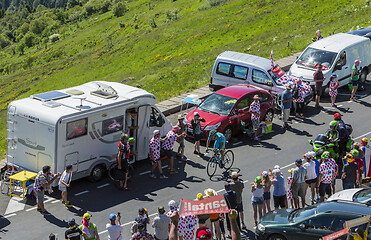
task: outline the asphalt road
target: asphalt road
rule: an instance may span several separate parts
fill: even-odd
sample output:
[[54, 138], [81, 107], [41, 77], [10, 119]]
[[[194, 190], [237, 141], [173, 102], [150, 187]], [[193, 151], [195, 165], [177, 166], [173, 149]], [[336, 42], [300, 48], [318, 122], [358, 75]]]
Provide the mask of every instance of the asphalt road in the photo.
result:
[[[124, 239], [129, 239], [131, 222], [137, 214], [138, 209], [142, 207], [147, 208], [152, 219], [156, 212], [157, 206], [162, 205], [166, 207], [169, 200], [194, 199], [198, 193], [209, 187], [223, 193], [223, 182], [228, 176], [229, 172], [223, 172], [219, 169], [213, 178], [209, 179], [206, 173], [206, 160], [193, 154], [193, 146], [192, 142], [186, 142], [186, 155], [189, 159], [188, 163], [180, 162], [175, 163], [180, 174], [170, 176], [167, 180], [151, 179], [148, 174], [142, 174], [150, 169], [149, 163], [142, 162], [136, 166], [136, 173], [130, 184], [132, 191], [121, 191], [107, 178], [97, 183], [91, 183], [84, 179], [73, 182], [68, 194], [74, 208], [66, 209], [59, 201], [60, 195], [57, 188], [45, 205], [46, 209], [53, 215], [45, 216], [36, 211], [35, 202], [28, 200], [24, 209], [5, 215], [9, 200], [4, 194], [0, 196], [0, 228], [0, 239], [47, 239], [50, 233], [55, 233], [59, 239], [63, 239], [68, 219], [73, 217], [80, 223], [83, 214], [87, 211], [93, 215], [91, 219], [97, 226], [100, 233], [101, 239], [107, 239], [105, 228], [110, 213], [121, 212], [124, 229]], [[311, 149], [308, 140], [313, 139], [319, 134], [326, 131], [333, 115], [337, 110], [330, 107], [329, 99], [323, 99], [324, 110], [319, 110], [314, 108], [312, 103], [307, 107], [304, 121], [292, 120], [292, 129], [285, 131], [280, 127], [282, 123], [276, 116], [273, 122], [273, 132], [264, 136], [260, 143], [255, 143], [250, 140], [234, 139], [227, 147], [235, 153], [235, 161], [233, 169], [239, 172], [243, 180], [247, 181], [243, 195], [245, 212], [245, 222], [249, 230], [246, 234], [249, 239], [254, 239], [253, 232], [253, 216], [250, 202], [251, 194], [249, 183], [264, 170], [267, 170], [277, 164], [281, 166], [285, 177], [289, 176], [287, 170], [293, 166], [293, 161]], [[345, 122], [352, 124], [354, 130], [352, 136], [358, 141], [363, 137], [371, 137], [370, 113], [371, 99], [371, 85], [368, 85], [368, 91], [358, 93], [361, 98], [358, 102], [349, 102], [349, 91], [345, 88], [341, 89], [338, 97], [337, 104]], [[176, 115], [168, 117], [174, 122]], [[340, 180], [336, 187], [340, 190]], [[149, 231], [153, 233], [153, 229], [149, 226]]]

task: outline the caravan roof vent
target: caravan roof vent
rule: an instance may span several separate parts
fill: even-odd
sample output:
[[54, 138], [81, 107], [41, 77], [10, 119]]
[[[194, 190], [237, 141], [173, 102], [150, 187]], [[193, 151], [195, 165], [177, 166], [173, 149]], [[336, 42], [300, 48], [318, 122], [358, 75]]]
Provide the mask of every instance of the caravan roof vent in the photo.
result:
[[58, 91], [49, 91], [51, 92], [42, 93], [30, 96], [33, 98], [38, 100], [45, 101], [55, 100], [68, 97], [70, 96], [69, 94]]
[[80, 95], [84, 94], [84, 92], [80, 90], [76, 89], [69, 89], [71, 90], [67, 90], [66, 93], [73, 95]]
[[96, 84], [98, 88], [97, 90], [89, 92], [92, 94], [90, 95], [92, 95], [107, 99], [116, 97], [118, 96], [117, 93], [112, 87], [102, 83], [96, 82], [93, 83]]
[[42, 105], [52, 108], [58, 107], [62, 105], [61, 104], [57, 102], [53, 101], [47, 101], [49, 102], [44, 102]]

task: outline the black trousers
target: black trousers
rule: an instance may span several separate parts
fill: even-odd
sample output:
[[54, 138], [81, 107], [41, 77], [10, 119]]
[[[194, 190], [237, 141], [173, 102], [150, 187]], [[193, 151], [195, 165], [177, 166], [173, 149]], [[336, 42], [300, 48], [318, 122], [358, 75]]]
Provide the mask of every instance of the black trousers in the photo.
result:
[[[227, 212], [225, 215], [227, 226], [228, 231], [231, 232], [231, 226], [230, 222], [229, 215]], [[237, 224], [240, 231], [241, 231], [240, 219], [239, 214], [238, 212], [237, 218], [236, 221], [237, 219]]]
[[296, 102], [296, 113], [299, 114], [304, 114], [304, 102], [300, 103]]

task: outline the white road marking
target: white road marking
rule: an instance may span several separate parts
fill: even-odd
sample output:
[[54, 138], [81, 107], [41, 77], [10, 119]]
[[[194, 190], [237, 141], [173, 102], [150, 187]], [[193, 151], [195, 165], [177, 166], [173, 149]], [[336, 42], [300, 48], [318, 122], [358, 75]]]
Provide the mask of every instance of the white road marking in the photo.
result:
[[370, 134], [371, 132], [369, 132], [367, 133], [355, 138], [352, 139], [355, 140], [356, 140], [361, 138]]
[[[356, 95], [358, 94], [354, 95], [358, 98], [363, 98], [368, 96], [368, 94], [360, 95]], [[343, 96], [351, 96], [351, 94], [348, 94], [338, 93], [338, 95]]]
[[235, 146], [238, 145], [244, 142], [240, 141], [231, 145]]
[[344, 105], [337, 105], [337, 107], [342, 107]]
[[[146, 171], [144, 172], [138, 174], [140, 175], [144, 175], [149, 173], [152, 171]], [[167, 165], [166, 165], [161, 168], [165, 168], [169, 166]]]
[[25, 211], [27, 212], [37, 209], [37, 207], [33, 207], [28, 209]]
[[15, 215], [17, 214], [14, 213], [4, 216], [4, 218], [8, 218], [13, 216], [17, 216]]
[[77, 196], [90, 192], [87, 190], [76, 194], [73, 195]]
[[294, 163], [291, 163], [279, 169], [284, 169], [290, 167], [292, 165], [294, 165]]
[[98, 189], [111, 185], [108, 183], [101, 185], [97, 187]]
[[6, 210], [4, 215], [7, 215], [16, 212], [24, 210], [25, 206], [25, 204], [22, 199], [23, 198], [13, 197], [12, 197], [9, 202]]
[[60, 201], [61, 200], [56, 200], [52, 201], [52, 203], [56, 203]]

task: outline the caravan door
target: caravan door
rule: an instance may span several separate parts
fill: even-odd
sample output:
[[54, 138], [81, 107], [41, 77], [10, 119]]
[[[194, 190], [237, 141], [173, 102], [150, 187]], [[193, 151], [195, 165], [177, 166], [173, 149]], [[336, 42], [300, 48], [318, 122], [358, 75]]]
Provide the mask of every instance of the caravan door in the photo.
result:
[[137, 155], [136, 160], [142, 160], [148, 158], [149, 148], [149, 143], [150, 139], [149, 138], [150, 134], [150, 130], [149, 123], [151, 106], [142, 106], [138, 108], [138, 125], [139, 127], [137, 131], [136, 145]]

